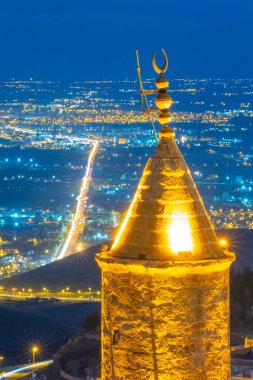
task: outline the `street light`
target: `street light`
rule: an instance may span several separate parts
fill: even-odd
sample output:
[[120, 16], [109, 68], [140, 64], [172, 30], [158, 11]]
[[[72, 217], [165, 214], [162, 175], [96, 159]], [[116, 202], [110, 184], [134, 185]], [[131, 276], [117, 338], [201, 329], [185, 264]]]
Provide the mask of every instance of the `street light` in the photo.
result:
[[35, 345], [33, 346], [32, 347], [32, 362], [35, 363], [36, 359], [36, 355], [39, 351], [39, 347]]
[[4, 358], [1, 354], [0, 359], [0, 370], [1, 370], [3, 359], [4, 361]]
[[[36, 353], [37, 355], [39, 351], [39, 347], [37, 345], [33, 345], [31, 348], [32, 354], [32, 363], [35, 363], [36, 359]], [[35, 375], [36, 376], [34, 372], [34, 369], [32, 372], [32, 379], [35, 379]]]

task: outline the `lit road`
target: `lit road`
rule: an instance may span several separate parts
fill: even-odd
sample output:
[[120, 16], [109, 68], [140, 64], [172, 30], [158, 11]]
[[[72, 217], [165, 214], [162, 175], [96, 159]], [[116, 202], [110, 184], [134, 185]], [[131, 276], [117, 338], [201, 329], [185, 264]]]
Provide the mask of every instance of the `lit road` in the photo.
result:
[[61, 301], [80, 302], [100, 302], [101, 298], [98, 296], [88, 296], [90, 297], [81, 296], [78, 294], [75, 296], [72, 295], [68, 296], [56, 295], [58, 294], [44, 295], [42, 297], [40, 293], [34, 293], [30, 295], [17, 295], [9, 293], [0, 293], [0, 298], [6, 298], [12, 300], [29, 299], [33, 299], [36, 297], [47, 299], [51, 300], [52, 298], [57, 299]]
[[45, 367], [53, 363], [53, 360], [49, 360], [41, 362], [40, 362], [28, 365], [22, 366], [24, 367], [19, 367], [10, 371], [3, 373], [0, 374], [0, 380], [9, 379], [15, 379], [25, 377], [32, 373], [32, 371]]
[[[70, 223], [70, 227], [64, 242], [57, 256], [57, 260], [61, 259], [75, 252], [76, 252], [76, 244], [79, 234], [82, 230], [85, 222], [85, 215], [84, 211], [86, 204], [87, 195], [89, 187], [91, 180], [93, 163], [98, 149], [99, 142], [93, 139], [74, 136], [69, 136], [59, 133], [53, 138], [46, 138], [47, 142], [52, 142], [55, 140], [62, 140], [65, 142], [74, 143], [89, 144], [93, 144], [93, 147], [88, 158], [88, 162], [86, 167], [85, 174], [82, 180], [82, 182], [77, 200], [77, 203], [74, 215]], [[13, 130], [13, 131], [35, 136], [37, 132], [31, 129], [22, 128], [10, 125], [6, 125], [7, 129]]]
[[92, 170], [94, 159], [97, 152], [98, 146], [98, 141], [95, 141], [92, 149], [89, 156], [87, 165], [84, 177], [83, 177], [79, 195], [77, 199], [76, 211], [72, 220], [70, 228], [63, 246], [57, 258], [58, 260], [75, 252], [76, 251], [75, 247], [77, 239], [79, 234], [83, 228], [83, 225], [85, 221], [85, 217], [84, 210], [86, 203], [87, 195], [90, 183], [91, 182]]

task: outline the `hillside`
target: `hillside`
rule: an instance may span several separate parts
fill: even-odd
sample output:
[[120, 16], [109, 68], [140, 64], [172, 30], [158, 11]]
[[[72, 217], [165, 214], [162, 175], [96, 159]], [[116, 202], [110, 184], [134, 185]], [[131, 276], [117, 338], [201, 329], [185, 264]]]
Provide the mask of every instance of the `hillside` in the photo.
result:
[[[90, 287], [94, 290], [99, 290], [101, 286], [100, 270], [95, 260], [95, 254], [100, 251], [100, 245], [96, 245], [80, 253], [75, 254], [28, 272], [0, 281], [0, 285], [10, 288], [30, 288], [40, 291], [44, 286], [53, 291], [59, 291], [64, 288], [69, 287], [73, 290], [85, 290]], [[236, 262], [232, 265], [235, 270], [241, 269], [248, 266], [253, 268], [253, 257], [251, 253], [253, 244], [253, 230], [217, 230], [218, 238], [227, 238], [229, 245], [231, 251], [236, 253]]]
[[46, 287], [52, 291], [59, 291], [64, 288], [69, 287], [73, 290], [79, 290], [77, 289], [85, 290], [90, 287], [95, 290], [99, 290], [101, 286], [100, 274], [100, 270], [95, 260], [95, 254], [100, 251], [100, 246], [94, 246], [82, 252], [71, 255], [61, 260], [56, 261], [28, 272], [20, 274], [11, 278], [0, 281], [0, 285], [9, 289], [13, 287], [20, 289], [21, 288], [31, 288], [35, 291], [41, 291], [42, 287]]

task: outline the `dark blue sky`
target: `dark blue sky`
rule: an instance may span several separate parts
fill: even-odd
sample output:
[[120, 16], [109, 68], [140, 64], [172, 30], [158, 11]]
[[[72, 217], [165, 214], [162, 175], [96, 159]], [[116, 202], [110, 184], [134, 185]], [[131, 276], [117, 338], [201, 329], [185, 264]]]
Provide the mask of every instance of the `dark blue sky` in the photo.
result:
[[32, 78], [37, 79], [74, 79], [81, 80], [90, 79], [135, 77], [135, 47], [139, 47], [143, 69], [144, 77], [153, 75], [150, 63], [153, 50], [164, 47], [168, 54], [170, 63], [168, 74], [168, 78], [189, 77], [221, 77], [225, 78], [246, 77], [253, 77], [253, 57], [252, 38], [253, 0], [42, 0], [2, 0], [0, 6], [0, 42], [1, 48], [0, 71], [0, 81], [13, 77], [20, 79]]

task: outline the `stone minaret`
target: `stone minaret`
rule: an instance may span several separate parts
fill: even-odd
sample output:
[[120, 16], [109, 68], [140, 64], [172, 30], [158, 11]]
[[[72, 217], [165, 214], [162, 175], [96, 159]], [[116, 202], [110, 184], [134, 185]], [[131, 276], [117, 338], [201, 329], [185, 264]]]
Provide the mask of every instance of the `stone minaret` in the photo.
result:
[[163, 76], [165, 69], [160, 69], [156, 84], [158, 89], [157, 93], [156, 104], [160, 110], [159, 120], [163, 125], [159, 135], [159, 143], [153, 157], [148, 160], [131, 204], [110, 250], [102, 252], [96, 258], [102, 270], [102, 380], [230, 380], [229, 303], [229, 267], [234, 258], [233, 254], [220, 246], [201, 199], [186, 163], [174, 139], [174, 132], [167, 125], [170, 119], [168, 108], [172, 102], [167, 92], [168, 82]]

